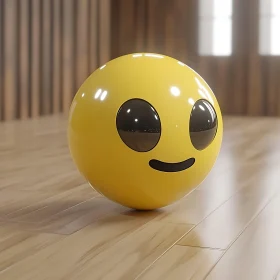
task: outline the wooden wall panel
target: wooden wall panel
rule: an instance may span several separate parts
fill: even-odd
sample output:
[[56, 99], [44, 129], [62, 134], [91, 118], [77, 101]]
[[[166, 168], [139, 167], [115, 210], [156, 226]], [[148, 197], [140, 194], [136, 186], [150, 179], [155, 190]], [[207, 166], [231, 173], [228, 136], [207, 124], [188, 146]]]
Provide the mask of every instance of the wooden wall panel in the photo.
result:
[[[30, 73], [31, 77], [31, 96], [30, 100], [31, 106], [30, 113], [33, 118], [38, 116], [40, 113], [40, 109], [39, 105], [40, 103], [41, 87], [42, 59], [41, 43], [43, 35], [42, 32], [42, 5], [41, 1], [37, 0], [31, 0], [31, 59], [31, 69]], [[3, 107], [7, 106], [4, 102]], [[7, 27], [6, 28], [6, 32], [8, 32]]]
[[69, 108], [71, 101], [72, 94], [75, 88], [75, 79], [74, 75], [75, 71], [75, 42], [76, 44], [75, 35], [75, 6], [73, 0], [63, 0], [63, 67], [63, 78], [62, 76], [63, 84], [62, 88], [63, 100], [63, 111], [65, 111]]
[[258, 53], [258, 43], [259, 39], [258, 35], [259, 31], [258, 27], [259, 5], [259, 1], [249, 1], [248, 4], [249, 15], [248, 18], [249, 22], [248, 25], [250, 29], [247, 35], [249, 37], [248, 48], [249, 66], [247, 70], [249, 75], [248, 80], [247, 104], [246, 113], [253, 115], [261, 115], [265, 114], [265, 110], [264, 106], [265, 104], [263, 99], [264, 95], [263, 93], [262, 86], [263, 81], [262, 80], [261, 57]]
[[274, 115], [280, 116], [280, 81], [279, 77], [280, 63], [280, 57], [278, 57], [274, 58], [272, 62], [271, 59], [266, 57], [265, 59], [264, 57], [262, 64], [262, 68], [264, 69], [262, 72], [264, 84], [263, 82], [263, 91], [267, 93], [267, 98], [265, 98], [265, 106], [267, 114], [267, 115], [272, 116], [276, 116]]
[[233, 0], [233, 54], [229, 57], [198, 56], [198, 0], [112, 0], [112, 18], [112, 56], [115, 57], [129, 53], [138, 52], [156, 52], [171, 56], [184, 62], [200, 73], [212, 88], [218, 99], [223, 113], [227, 114], [268, 116], [280, 116], [280, 83], [279, 79], [280, 57], [263, 57], [258, 54], [259, 14], [258, 7], [259, 1], [251, 0]]
[[20, 13], [19, 17], [20, 23], [19, 22], [20, 32], [20, 40], [19, 57], [20, 55], [19, 62], [19, 87], [18, 91], [19, 95], [19, 113], [22, 119], [28, 118], [29, 113], [30, 101], [29, 103], [30, 97], [29, 95], [30, 91], [30, 59], [30, 15], [31, 17], [30, 8], [30, 0], [22, 0], [19, 2], [20, 8]]
[[199, 59], [197, 55], [197, 37], [196, 33], [197, 27], [196, 21], [197, 19], [196, 15], [198, 6], [197, 0], [184, 1], [180, 0], [171, 1], [165, 0], [114, 0], [112, 3], [112, 45], [111, 43], [112, 56], [115, 57], [129, 53], [142, 51], [162, 53], [167, 55], [174, 56], [181, 60], [188, 61], [194, 67], [198, 67], [199, 63]]
[[258, 36], [258, 1], [250, 0], [234, 0], [233, 31], [233, 55], [229, 57], [202, 57], [198, 55], [198, 0], [190, 0], [75, 0], [0, 0], [0, 120], [33, 117], [45, 114], [67, 112], [73, 96], [83, 81], [89, 74], [112, 58], [132, 52], [157, 52], [172, 56], [186, 63], [200, 73], [213, 89], [219, 101], [224, 114], [259, 115], [280, 116], [280, 82], [278, 76], [280, 65], [280, 57], [260, 57], [257, 50]]
[[103, 1], [99, 1], [99, 10], [98, 17], [100, 22], [102, 22], [103, 23], [99, 25], [99, 35], [98, 39], [99, 49], [99, 54], [98, 56], [99, 60], [99, 64], [101, 65], [105, 64], [108, 60], [110, 60], [111, 55], [110, 48], [111, 42], [110, 38], [111, 22], [111, 16], [107, 14], [110, 9], [111, 5], [111, 0], [101, 0]]
[[2, 104], [4, 103], [3, 94], [3, 65], [4, 67], [3, 58], [4, 60], [3, 55], [3, 11], [4, 7], [3, 5], [3, 1], [0, 1], [0, 120], [3, 119], [3, 109], [1, 105]]
[[89, 24], [89, 1], [87, 0], [79, 0], [79, 4], [77, 8], [77, 36], [76, 47], [77, 53], [76, 51], [77, 63], [75, 68], [76, 72], [75, 74], [77, 78], [76, 84], [81, 85], [84, 79], [88, 74], [88, 72], [89, 66], [88, 68], [89, 46], [89, 40], [88, 42], [89, 30], [88, 32], [89, 27], [88, 22]]
[[89, 70], [90, 74], [94, 69], [96, 69], [99, 64], [98, 57], [98, 44], [96, 43], [98, 40], [98, 31], [96, 27], [97, 26], [99, 21], [98, 16], [98, 0], [91, 0], [89, 3], [89, 10], [90, 14], [89, 21], [89, 30], [88, 28], [89, 34], [89, 60], [88, 58], [89, 64]]
[[62, 60], [63, 62], [62, 55], [62, 21], [63, 15], [62, 4], [62, 0], [53, 0], [53, 35], [52, 46], [53, 50], [52, 55], [53, 53], [52, 62], [53, 60], [52, 75], [52, 81], [53, 85], [52, 90], [52, 105], [53, 113], [59, 113], [62, 109], [62, 104], [61, 100], [62, 92]]
[[40, 111], [44, 114], [51, 114], [52, 94], [52, 77], [51, 73], [52, 65], [52, 26], [52, 1], [48, 0], [48, 1], [43, 0], [42, 3], [42, 35], [43, 33], [42, 40], [42, 78], [41, 76], [42, 82], [42, 93], [40, 101]]
[[[4, 8], [4, 25], [3, 48], [4, 78], [3, 97], [5, 106], [2, 108], [4, 112], [4, 118], [8, 120], [12, 119], [17, 117], [18, 101], [18, 60], [19, 54], [18, 41], [19, 25], [18, 23], [19, 15], [17, 7], [17, 0], [11, 0], [3, 2]], [[9, 30], [6, 33], [6, 28]]]
[[136, 0], [136, 4], [134, 8], [135, 14], [135, 27], [137, 31], [137, 35], [134, 31], [135, 40], [136, 52], [140, 52], [144, 49], [145, 49], [146, 44], [147, 28], [146, 13], [148, 5], [147, 1], [145, 0]]
[[111, 17], [111, 0], [4, 0], [0, 0], [0, 120], [10, 120], [18, 118], [22, 119], [61, 112], [67, 113], [74, 94], [91, 72], [111, 59], [110, 41]]

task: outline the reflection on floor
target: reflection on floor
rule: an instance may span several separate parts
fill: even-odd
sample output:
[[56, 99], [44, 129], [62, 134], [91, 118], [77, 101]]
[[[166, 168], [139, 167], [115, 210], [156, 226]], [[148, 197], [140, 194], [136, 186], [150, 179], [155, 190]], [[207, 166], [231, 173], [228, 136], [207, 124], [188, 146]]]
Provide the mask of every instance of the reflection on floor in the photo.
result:
[[245, 118], [229, 117], [225, 118], [225, 133], [221, 153], [210, 175], [197, 189], [180, 201], [163, 209], [150, 212], [136, 212], [111, 202], [90, 188], [77, 171], [69, 155], [66, 139], [66, 118], [55, 116], [33, 121], [6, 123], [0, 125], [1, 136], [0, 141], [0, 279], [40, 280], [47, 279], [60, 280], [64, 279], [153, 280], [175, 279], [254, 280], [280, 279], [280, 218], [280, 198], [279, 194], [280, 168], [280, 120], [267, 118]]

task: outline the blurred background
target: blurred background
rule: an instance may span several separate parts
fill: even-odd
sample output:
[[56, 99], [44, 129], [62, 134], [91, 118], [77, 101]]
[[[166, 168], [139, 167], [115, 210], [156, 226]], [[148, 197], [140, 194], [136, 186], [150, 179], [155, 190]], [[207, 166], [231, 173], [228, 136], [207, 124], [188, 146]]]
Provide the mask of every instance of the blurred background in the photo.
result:
[[184, 62], [200, 73], [209, 84], [218, 98], [224, 115], [260, 116], [280, 116], [280, 79], [279, 75], [280, 65], [280, 0], [68, 0], [0, 0], [0, 120], [23, 119], [62, 112], [67, 113], [74, 94], [89, 74], [112, 58], [132, 52], [155, 52], [171, 56]]

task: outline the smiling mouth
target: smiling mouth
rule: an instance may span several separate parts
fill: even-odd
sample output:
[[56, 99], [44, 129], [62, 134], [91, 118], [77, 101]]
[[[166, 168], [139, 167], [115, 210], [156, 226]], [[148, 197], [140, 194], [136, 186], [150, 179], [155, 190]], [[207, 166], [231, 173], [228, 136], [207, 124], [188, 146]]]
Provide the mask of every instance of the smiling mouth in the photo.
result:
[[154, 159], [149, 161], [149, 163], [150, 167], [156, 170], [164, 172], [177, 172], [185, 170], [191, 167], [195, 162], [195, 158], [190, 158], [186, 160], [181, 162], [175, 163], [168, 163], [157, 160]]

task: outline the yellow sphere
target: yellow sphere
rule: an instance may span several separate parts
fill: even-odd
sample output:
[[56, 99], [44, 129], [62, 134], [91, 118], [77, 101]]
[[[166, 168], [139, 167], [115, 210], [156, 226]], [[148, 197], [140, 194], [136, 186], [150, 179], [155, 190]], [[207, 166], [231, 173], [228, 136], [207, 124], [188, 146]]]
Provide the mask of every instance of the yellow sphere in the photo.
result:
[[223, 128], [222, 117], [219, 105], [212, 91], [205, 81], [192, 69], [183, 63], [170, 57], [158, 54], [141, 53], [125, 55], [112, 60], [92, 73], [80, 87], [73, 100], [70, 111], [68, 133], [69, 147], [74, 161], [78, 169], [92, 187], [109, 199], [125, 206], [137, 209], [148, 210], [163, 207], [180, 199], [200, 184], [206, 177], [214, 165], [220, 150], [222, 140]]

